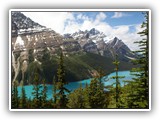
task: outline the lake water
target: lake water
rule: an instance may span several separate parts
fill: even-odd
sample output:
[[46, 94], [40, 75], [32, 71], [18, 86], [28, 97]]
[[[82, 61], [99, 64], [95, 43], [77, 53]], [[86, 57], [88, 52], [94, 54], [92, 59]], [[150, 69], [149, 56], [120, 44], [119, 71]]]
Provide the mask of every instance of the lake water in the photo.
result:
[[[82, 87], [85, 87], [86, 84], [90, 84], [91, 80], [92, 79], [87, 79], [83, 80], [75, 82], [70, 82], [70, 83], [66, 85], [66, 88], [70, 90], [71, 91], [75, 90], [76, 89], [82, 85]], [[119, 79], [121, 86], [125, 85], [124, 84], [124, 80], [132, 80], [133, 76], [130, 73], [130, 71], [119, 71], [118, 74], [120, 76], [125, 76], [125, 78], [123, 78]], [[111, 77], [116, 75], [116, 73], [114, 72], [108, 75], [104, 76], [102, 80], [105, 86], [109, 85], [113, 85], [111, 84], [115, 83], [116, 80], [115, 79], [111, 79]], [[33, 99], [32, 93], [33, 91], [33, 85], [26, 85], [28, 86], [24, 86], [26, 94], [27, 97], [31, 99]], [[48, 101], [50, 99], [52, 99], [53, 94], [52, 89], [53, 91], [53, 85], [47, 85], [47, 97]], [[19, 85], [18, 90], [19, 96], [21, 93], [21, 91], [22, 87], [20, 86]]]

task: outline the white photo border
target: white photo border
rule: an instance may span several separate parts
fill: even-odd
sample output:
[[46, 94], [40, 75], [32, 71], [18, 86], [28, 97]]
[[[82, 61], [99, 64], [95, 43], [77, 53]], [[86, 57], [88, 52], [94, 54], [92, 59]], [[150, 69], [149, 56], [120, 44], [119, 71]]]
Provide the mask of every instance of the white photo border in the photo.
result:
[[[151, 109], [151, 10], [149, 9], [10, 9], [9, 12], [9, 110], [12, 111], [150, 111]], [[148, 12], [149, 14], [149, 108], [147, 109], [116, 109], [112, 108], [104, 109], [12, 109], [11, 106], [11, 62], [12, 64], [11, 57], [12, 52], [11, 49], [11, 17], [11, 13], [12, 11], [29, 12]]]

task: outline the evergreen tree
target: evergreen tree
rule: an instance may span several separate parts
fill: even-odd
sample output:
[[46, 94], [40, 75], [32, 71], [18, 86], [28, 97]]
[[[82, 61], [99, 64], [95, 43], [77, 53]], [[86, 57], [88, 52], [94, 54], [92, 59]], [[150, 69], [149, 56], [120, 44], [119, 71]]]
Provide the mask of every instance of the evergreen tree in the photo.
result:
[[102, 79], [105, 75], [104, 71], [103, 70], [99, 68], [97, 71], [97, 73], [94, 77], [99, 81], [99, 83], [101, 90], [104, 90], [104, 85]]
[[38, 73], [35, 73], [35, 75], [33, 83], [33, 90], [32, 95], [34, 96], [33, 103], [34, 103], [33, 107], [36, 108], [40, 108], [41, 107], [41, 103], [39, 102], [41, 102], [40, 89], [41, 88], [39, 78]]
[[96, 93], [97, 91], [98, 93], [98, 81], [95, 77], [93, 80], [92, 78], [89, 88], [89, 101], [91, 108], [97, 108], [98, 107], [98, 103], [99, 99]]
[[83, 91], [84, 91], [84, 96], [85, 104], [85, 108], [91, 108], [89, 101], [89, 85], [86, 83], [85, 87]]
[[42, 101], [41, 104], [42, 108], [47, 108], [47, 102], [46, 104], [47, 100], [47, 88], [45, 79], [43, 79], [42, 83], [43, 83], [42, 87], [43, 85], [43, 88], [41, 92], [42, 95], [41, 96]]
[[84, 88], [83, 90], [82, 85], [80, 85], [80, 87], [72, 92], [72, 93], [69, 94], [67, 106], [69, 108], [74, 108], [79, 109], [90, 108], [87, 97], [88, 97], [86, 93], [85, 95]]
[[114, 69], [116, 73], [116, 75], [112, 77], [112, 79], [116, 79], [116, 92], [115, 90], [116, 94], [115, 98], [116, 100], [116, 108], [120, 108], [121, 107], [120, 104], [120, 90], [121, 88], [119, 78], [124, 78], [124, 76], [120, 76], [118, 75], [119, 67], [120, 62], [119, 62], [117, 57], [119, 56], [116, 54], [115, 59], [116, 60], [112, 63], [115, 65], [115, 69]]
[[134, 60], [133, 63], [140, 66], [137, 68], [133, 68], [132, 70], [134, 76], [135, 74], [135, 78], [133, 78], [134, 82], [132, 83], [133, 89], [134, 92], [131, 93], [129, 97], [134, 101], [132, 107], [135, 108], [148, 108], [149, 106], [149, 65], [149, 33], [149, 25], [148, 21], [149, 21], [148, 17], [148, 12], [146, 12], [142, 14], [144, 14], [145, 20], [142, 24], [141, 27], [143, 29], [142, 31], [138, 33], [142, 38], [143, 39], [134, 43], [138, 44], [140, 49], [136, 51], [133, 51], [138, 54], [138, 59]]
[[134, 95], [133, 97], [134, 92], [137, 92], [133, 90], [135, 89], [133, 85], [133, 81], [129, 80], [128, 82], [127, 80], [128, 84], [124, 85], [124, 86], [121, 90], [122, 93], [120, 97], [121, 101], [121, 106], [123, 106], [123, 108], [134, 108], [134, 98], [133, 100]]
[[107, 106], [106, 99], [107, 99], [104, 92], [104, 86], [102, 80], [102, 78], [104, 75], [102, 71], [103, 70], [98, 70], [97, 73], [91, 81], [89, 88], [89, 97], [88, 95], [89, 99], [89, 103], [91, 108], [105, 108]]
[[18, 92], [17, 85], [18, 87], [18, 82], [15, 80], [13, 83], [12, 89], [11, 100], [11, 107], [14, 108], [18, 108], [19, 106], [19, 101]]
[[60, 57], [58, 65], [57, 76], [57, 81], [58, 79], [57, 84], [57, 91], [58, 89], [57, 98], [59, 99], [58, 104], [59, 108], [66, 108], [67, 101], [67, 97], [65, 93], [66, 92], [71, 92], [64, 86], [68, 83], [65, 81], [65, 77], [64, 62], [63, 53], [61, 49]]
[[104, 89], [100, 88], [102, 87], [98, 79], [97, 78], [93, 78], [95, 79], [92, 79], [89, 87], [89, 99], [90, 107], [93, 108], [99, 108], [100, 109], [105, 108], [106, 104], [105, 100], [106, 98], [105, 99]]
[[56, 81], [57, 83], [55, 76], [53, 78], [53, 95], [54, 105], [56, 108], [57, 98], [57, 86]]

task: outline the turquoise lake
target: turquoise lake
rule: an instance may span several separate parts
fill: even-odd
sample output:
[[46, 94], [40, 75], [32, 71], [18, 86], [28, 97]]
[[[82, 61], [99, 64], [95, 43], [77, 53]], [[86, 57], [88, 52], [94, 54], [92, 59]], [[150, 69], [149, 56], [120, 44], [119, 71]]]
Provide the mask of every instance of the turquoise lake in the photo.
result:
[[[66, 85], [67, 89], [70, 89], [68, 90], [72, 91], [76, 89], [81, 85], [83, 86], [81, 87], [85, 87], [86, 83], [89, 84], [90, 84], [91, 78], [89, 79], [87, 79], [75, 82], [70, 82], [70, 83]], [[120, 83], [122, 87], [124, 84], [124, 80], [132, 80], [133, 76], [133, 75], [130, 74], [130, 71], [119, 71], [118, 74], [120, 76], [125, 76], [125, 78], [118, 79], [120, 80]], [[114, 72], [108, 75], [104, 76], [102, 80], [105, 86], [110, 85], [114, 83], [115, 83], [116, 80], [114, 79], [110, 79], [111, 77], [116, 75], [116, 73]], [[27, 97], [31, 99], [33, 98], [32, 94], [33, 90], [33, 85], [26, 85], [28, 86], [24, 86], [26, 94]], [[47, 85], [47, 97], [48, 101], [50, 99], [52, 99], [53, 94], [52, 89], [53, 91], [53, 85]], [[20, 97], [22, 87], [20, 85], [18, 88], [18, 93]]]

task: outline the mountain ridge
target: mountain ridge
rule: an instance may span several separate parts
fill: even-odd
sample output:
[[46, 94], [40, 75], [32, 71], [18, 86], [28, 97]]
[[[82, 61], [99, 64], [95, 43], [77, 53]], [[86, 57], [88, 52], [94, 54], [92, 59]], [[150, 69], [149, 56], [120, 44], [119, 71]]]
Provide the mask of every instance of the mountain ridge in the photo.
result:
[[71, 34], [67, 34], [69, 33], [63, 35], [65, 39], [70, 39], [70, 38], [78, 41], [81, 46], [84, 50], [84, 51], [89, 52], [100, 54], [100, 55], [114, 58], [115, 54], [119, 55], [121, 60], [122, 59], [128, 61], [132, 59], [130, 58], [135, 59], [137, 56], [134, 54], [133, 54], [129, 47], [121, 40], [116, 37], [115, 37], [112, 39], [108, 40], [106, 35], [102, 32], [99, 31], [94, 28], [91, 28], [93, 29], [83, 31], [81, 30], [80, 30], [77, 32]]

